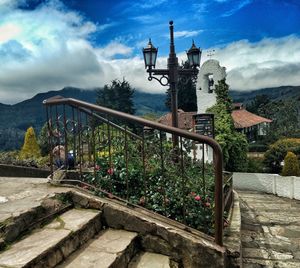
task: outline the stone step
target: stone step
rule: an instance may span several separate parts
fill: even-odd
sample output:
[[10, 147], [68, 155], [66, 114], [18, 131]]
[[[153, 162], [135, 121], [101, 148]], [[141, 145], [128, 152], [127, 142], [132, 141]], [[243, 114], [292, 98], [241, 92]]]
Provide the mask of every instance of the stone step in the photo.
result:
[[86, 242], [101, 230], [101, 212], [93, 210], [83, 209], [71, 209], [58, 217], [49, 224], [40, 229], [36, 229], [26, 237], [12, 245], [0, 254], [0, 267], [38, 267], [43, 268], [56, 266], [60, 262], [67, 257], [79, 247]]
[[179, 267], [177, 263], [173, 261], [171, 261], [169, 257], [165, 255], [147, 252], [143, 252], [133, 258], [128, 267], [129, 268], [175, 268]]
[[90, 241], [86, 244], [79, 250], [70, 256], [68, 260], [62, 264], [57, 267], [61, 268], [106, 268], [111, 267], [122, 268], [126, 267], [131, 259], [136, 253], [137, 247], [136, 243], [137, 233], [123, 230], [107, 229], [99, 234], [98, 236]]
[[63, 194], [56, 194], [50, 198], [47, 198], [43, 200], [37, 205], [34, 199], [31, 203], [27, 201], [24, 201], [23, 197], [27, 195], [26, 191], [8, 197], [12, 200], [7, 200], [7, 202], [1, 204], [1, 212], [4, 211], [6, 212], [0, 214], [0, 238], [3, 242], [2, 248], [0, 244], [0, 251], [6, 244], [10, 244], [17, 239], [19, 239], [23, 234], [28, 232], [54, 219], [57, 215], [61, 214], [71, 208], [71, 204], [67, 202], [62, 202]]

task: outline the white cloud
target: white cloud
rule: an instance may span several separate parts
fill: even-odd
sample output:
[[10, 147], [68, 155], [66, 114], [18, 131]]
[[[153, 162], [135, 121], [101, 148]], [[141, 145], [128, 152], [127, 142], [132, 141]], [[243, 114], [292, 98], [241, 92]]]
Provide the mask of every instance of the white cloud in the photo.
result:
[[10, 40], [14, 38], [21, 32], [21, 28], [16, 25], [8, 23], [9, 24], [7, 24], [0, 26], [0, 43], [3, 43]]
[[131, 54], [133, 49], [116, 41], [112, 41], [106, 46], [102, 48], [96, 49], [97, 53], [101, 60], [102, 59], [108, 59], [113, 57], [117, 55], [122, 55], [127, 56]]
[[174, 33], [174, 37], [180, 38], [180, 37], [184, 38], [193, 37], [199, 35], [202, 31], [203, 30], [199, 30], [197, 31], [175, 31]]
[[[66, 86], [72, 86], [86, 88], [98, 87], [108, 83], [114, 79], [120, 79], [124, 77], [137, 89], [150, 92], [165, 92], [166, 88], [155, 81], [149, 82], [147, 76], [141, 56], [133, 56], [132, 48], [125, 45], [125, 41], [121, 39], [115, 40], [104, 47], [96, 47], [89, 42], [89, 37], [95, 32], [105, 30], [114, 23], [106, 24], [102, 27], [86, 20], [78, 14], [65, 9], [58, 1], [49, 0], [46, 4], [41, 5], [33, 11], [21, 10], [10, 7], [0, 16], [0, 29], [6, 29], [0, 32], [0, 56], [1, 60], [0, 77], [0, 103], [15, 103], [38, 93], [62, 88]], [[295, 35], [277, 39], [265, 39], [256, 43], [251, 43], [245, 40], [238, 41], [217, 50], [215, 57], [219, 60], [222, 66], [226, 66], [228, 73], [227, 80], [232, 88], [241, 90], [284, 85], [299, 85], [300, 69], [300, 38]], [[167, 64], [167, 57], [159, 57], [156, 68], [165, 68]], [[186, 59], [185, 51], [177, 54], [180, 62]], [[192, 35], [199, 31], [188, 31], [178, 34], [182, 36]], [[142, 46], [146, 46], [146, 40]]]
[[[247, 39], [232, 43], [221, 49], [216, 49], [216, 55], [213, 57], [220, 61], [221, 65], [226, 67], [228, 75], [227, 76], [227, 80], [232, 89], [246, 90], [270, 87], [274, 87], [284, 85], [291, 85], [298, 86], [300, 83], [300, 38], [293, 35], [276, 39], [274, 38], [270, 38], [264, 39], [256, 43], [250, 43]], [[204, 56], [203, 60], [208, 59], [203, 52]]]
[[166, 0], [153, 0], [151, 1], [145, 0], [141, 1], [139, 1], [141, 2], [134, 4], [138, 6], [139, 6], [139, 7], [144, 9], [148, 9], [152, 8], [157, 7], [166, 2], [168, 1]]
[[[232, 4], [233, 6], [233, 8], [223, 14], [222, 16], [225, 17], [231, 16], [241, 9], [248, 5], [252, 3], [253, 0], [244, 0], [242, 1], [238, 1], [238, 3], [236, 4]], [[224, 1], [217, 1], [220, 2], [226, 2]]]

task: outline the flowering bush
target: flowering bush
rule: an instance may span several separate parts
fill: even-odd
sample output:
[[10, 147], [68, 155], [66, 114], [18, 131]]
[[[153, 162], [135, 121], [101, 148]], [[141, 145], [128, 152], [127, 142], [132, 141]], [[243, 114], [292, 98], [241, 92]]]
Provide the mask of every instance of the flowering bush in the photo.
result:
[[[213, 233], [214, 183], [213, 169], [211, 165], [206, 164], [205, 169], [205, 182], [202, 177], [202, 165], [194, 161], [188, 156], [188, 152], [184, 152], [183, 161], [174, 161], [174, 153], [170, 142], [164, 141], [160, 148], [157, 147], [158, 142], [155, 138], [146, 144], [145, 143], [144, 158], [142, 156], [141, 144], [135, 141], [127, 141], [127, 154], [120, 144], [124, 144], [124, 140], [120, 137], [111, 141], [111, 146], [114, 147], [114, 153], [110, 155], [104, 154], [98, 154], [95, 167], [96, 177], [90, 175], [85, 178], [87, 182], [91, 183], [109, 193], [109, 198], [116, 196], [124, 199], [128, 199], [131, 203], [139, 205], [170, 218], [181, 222], [210, 234]], [[190, 147], [190, 144], [186, 143], [186, 148]]]

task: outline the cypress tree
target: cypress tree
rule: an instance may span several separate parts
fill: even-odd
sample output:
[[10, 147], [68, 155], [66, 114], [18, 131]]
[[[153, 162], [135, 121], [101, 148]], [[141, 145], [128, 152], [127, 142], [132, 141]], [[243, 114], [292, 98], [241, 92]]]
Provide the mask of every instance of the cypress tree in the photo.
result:
[[32, 128], [34, 127], [29, 127], [26, 132], [25, 135], [24, 143], [20, 153], [20, 157], [23, 159], [33, 158], [37, 158], [41, 156], [40, 149], [39, 145], [38, 145], [34, 129]]

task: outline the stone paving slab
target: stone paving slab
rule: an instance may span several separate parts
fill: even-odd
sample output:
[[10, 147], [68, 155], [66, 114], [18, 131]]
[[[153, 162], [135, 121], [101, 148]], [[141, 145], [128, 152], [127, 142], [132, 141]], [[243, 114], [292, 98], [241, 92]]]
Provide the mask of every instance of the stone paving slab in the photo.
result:
[[299, 200], [294, 200], [286, 198], [278, 197], [274, 195], [247, 191], [238, 191], [240, 201], [242, 220], [242, 228], [241, 232], [243, 253], [243, 267], [249, 268], [262, 267], [300, 267], [300, 204]]
[[40, 206], [45, 199], [52, 197], [56, 193], [68, 192], [71, 188], [61, 187], [54, 187], [47, 183], [47, 179], [31, 178], [24, 178], [0, 177], [0, 223], [5, 221], [12, 217], [16, 217], [25, 212], [35, 207]]

